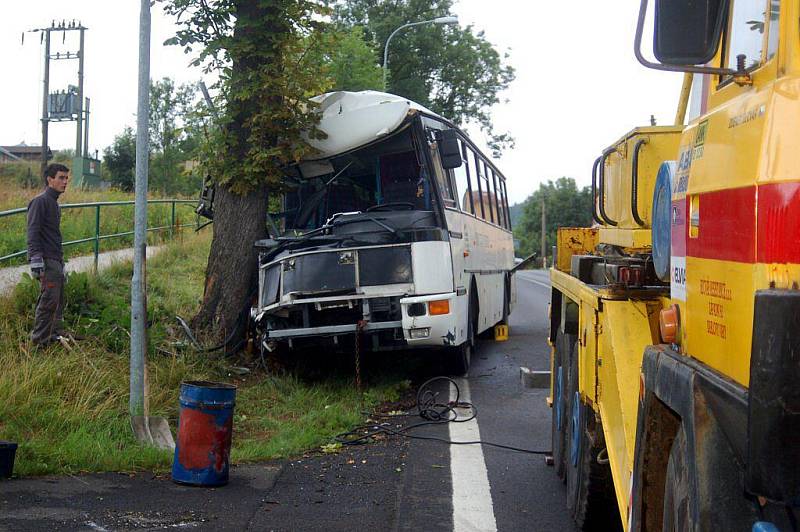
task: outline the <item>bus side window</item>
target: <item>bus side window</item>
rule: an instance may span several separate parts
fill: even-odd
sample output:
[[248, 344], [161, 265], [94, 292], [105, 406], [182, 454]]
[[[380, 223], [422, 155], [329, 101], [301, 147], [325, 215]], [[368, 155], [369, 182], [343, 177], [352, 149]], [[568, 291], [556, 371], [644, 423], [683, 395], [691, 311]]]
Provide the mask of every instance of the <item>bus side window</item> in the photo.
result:
[[495, 193], [493, 185], [492, 187], [491, 169], [484, 159], [480, 161], [483, 167], [483, 171], [482, 175], [484, 179], [486, 194], [486, 202], [488, 206], [489, 215], [488, 220], [496, 224], [498, 221], [497, 213], [495, 203]]
[[737, 69], [737, 55], [744, 54], [746, 58], [746, 68], [751, 68], [762, 64], [765, 41], [767, 3], [774, 0], [763, 0], [759, 1], [747, 0], [734, 0], [730, 13], [731, 15], [729, 29], [729, 43], [725, 61], [727, 68]]
[[487, 171], [491, 176], [491, 181], [492, 189], [494, 192], [494, 202], [496, 217], [496, 222], [500, 227], [505, 227], [504, 217], [500, 190], [498, 187], [498, 177], [494, 171], [494, 169], [487, 164]]
[[442, 195], [445, 207], [456, 208], [455, 196], [452, 187], [452, 180], [450, 177], [450, 172], [446, 171], [442, 168], [439, 152], [435, 143], [431, 143], [430, 148], [430, 152], [433, 163], [433, 172]]
[[513, 229], [511, 223], [510, 210], [507, 198], [506, 183], [504, 178], [501, 178], [502, 199], [506, 216], [506, 227], [509, 231]]
[[462, 167], [465, 172], [465, 183], [463, 187], [459, 184], [459, 193], [462, 199], [462, 211], [471, 214], [476, 214], [476, 203], [475, 198], [476, 190], [476, 171], [474, 163], [474, 155], [471, 149], [462, 141], [461, 142], [463, 162]]
[[477, 169], [478, 193], [477, 198], [480, 204], [479, 214], [482, 219], [489, 221], [493, 221], [491, 205], [490, 191], [486, 174], [485, 163], [478, 154], [474, 154]]

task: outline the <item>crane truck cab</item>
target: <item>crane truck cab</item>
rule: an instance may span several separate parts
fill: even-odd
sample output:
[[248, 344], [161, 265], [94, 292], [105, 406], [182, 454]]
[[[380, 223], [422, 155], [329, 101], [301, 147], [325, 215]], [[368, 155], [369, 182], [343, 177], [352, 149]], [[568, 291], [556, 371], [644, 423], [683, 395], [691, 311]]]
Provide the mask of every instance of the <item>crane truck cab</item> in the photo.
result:
[[649, 0], [641, 0], [635, 47], [636, 58], [646, 67], [685, 73], [674, 125], [635, 128], [602, 151], [592, 168], [593, 227], [559, 229], [556, 262], [551, 270], [552, 424], [554, 466], [567, 485], [567, 507], [581, 529], [595, 529], [600, 526], [630, 530], [721, 530], [796, 529], [800, 502], [800, 153], [800, 2], [782, 0], [655, 0], [652, 61], [640, 51]]

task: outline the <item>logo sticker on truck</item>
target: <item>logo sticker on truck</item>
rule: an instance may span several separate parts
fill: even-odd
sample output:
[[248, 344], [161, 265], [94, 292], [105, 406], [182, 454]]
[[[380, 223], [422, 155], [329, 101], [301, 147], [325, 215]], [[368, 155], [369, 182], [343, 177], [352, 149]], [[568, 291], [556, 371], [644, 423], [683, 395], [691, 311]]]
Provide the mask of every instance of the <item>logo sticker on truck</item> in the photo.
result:
[[681, 257], [673, 256], [671, 259], [670, 270], [671, 268], [670, 283], [671, 298], [675, 300], [686, 301], [686, 257]]

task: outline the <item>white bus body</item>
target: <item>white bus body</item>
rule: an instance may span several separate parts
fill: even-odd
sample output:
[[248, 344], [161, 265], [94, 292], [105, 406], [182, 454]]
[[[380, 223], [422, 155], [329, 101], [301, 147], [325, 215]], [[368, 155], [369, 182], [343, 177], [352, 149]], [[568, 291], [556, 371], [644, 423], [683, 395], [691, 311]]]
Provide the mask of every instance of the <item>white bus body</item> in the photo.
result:
[[[284, 236], [259, 242], [259, 296], [252, 312], [264, 346], [271, 348], [276, 342], [311, 344], [350, 349], [355, 333], [362, 334], [362, 348], [375, 351], [416, 347], [446, 348], [455, 371], [466, 371], [475, 336], [507, 318], [515, 301], [513, 246], [504, 177], [457, 127], [417, 104], [390, 94], [367, 91], [359, 93], [331, 93], [317, 98], [322, 114], [319, 128], [328, 134], [325, 140], [308, 140], [321, 152], [314, 159], [301, 162], [287, 179], [291, 185], [284, 196], [280, 223]], [[454, 149], [460, 153], [461, 165], [454, 164]], [[451, 152], [442, 152], [446, 143]]]

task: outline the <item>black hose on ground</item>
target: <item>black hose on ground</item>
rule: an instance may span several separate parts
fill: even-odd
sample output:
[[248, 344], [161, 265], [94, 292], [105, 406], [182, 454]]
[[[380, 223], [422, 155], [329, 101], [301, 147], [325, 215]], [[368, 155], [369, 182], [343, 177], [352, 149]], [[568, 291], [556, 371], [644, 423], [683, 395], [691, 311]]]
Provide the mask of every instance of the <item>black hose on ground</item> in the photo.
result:
[[[229, 347], [238, 334], [248, 318], [250, 309], [249, 305], [243, 308], [238, 317], [232, 330], [226, 339], [221, 343], [217, 345], [209, 347], [205, 347], [201, 345], [186, 321], [180, 316], [176, 315], [175, 317], [187, 337], [197, 351], [206, 353], [213, 352]], [[247, 340], [241, 339], [235, 344], [233, 348], [225, 352], [226, 355], [236, 352]], [[247, 299], [248, 303], [255, 296], [256, 292], [254, 290]]]
[[[457, 384], [453, 379], [443, 376], [439, 376], [428, 380], [419, 387], [417, 393], [416, 414], [426, 421], [406, 425], [396, 429], [387, 421], [378, 421], [356, 427], [350, 431], [337, 435], [335, 441], [344, 445], [358, 445], [368, 443], [377, 435], [393, 435], [414, 439], [436, 441], [452, 445], [467, 445], [480, 444], [529, 454], [542, 455], [549, 455], [552, 451], [533, 450], [480, 440], [470, 441], [454, 441], [444, 438], [416, 435], [409, 433], [414, 429], [425, 426], [467, 422], [477, 418], [477, 409], [473, 403], [459, 401], [460, 390]], [[455, 400], [444, 402], [438, 400], [439, 392], [433, 392], [431, 385], [440, 381], [444, 381], [454, 386], [456, 391]], [[389, 414], [373, 413], [368, 416], [374, 419], [394, 419], [404, 417], [410, 417], [415, 414]], [[455, 408], [470, 409], [472, 413], [465, 417], [460, 417]]]

